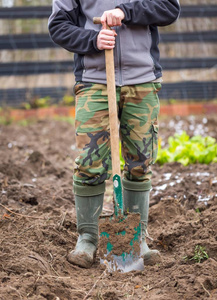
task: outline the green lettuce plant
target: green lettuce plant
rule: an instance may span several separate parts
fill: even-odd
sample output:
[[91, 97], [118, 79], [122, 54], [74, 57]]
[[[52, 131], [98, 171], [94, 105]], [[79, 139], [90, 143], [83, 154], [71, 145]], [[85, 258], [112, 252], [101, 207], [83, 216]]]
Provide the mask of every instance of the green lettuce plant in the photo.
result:
[[205, 137], [199, 135], [191, 137], [184, 131], [180, 134], [175, 134], [173, 137], [169, 137], [168, 142], [169, 147], [165, 148], [161, 148], [161, 143], [159, 143], [159, 147], [157, 161], [159, 163], [162, 165], [168, 162], [178, 162], [186, 166], [190, 164], [198, 163], [205, 164], [209, 164], [213, 162], [217, 162], [217, 144], [215, 139], [209, 136]]

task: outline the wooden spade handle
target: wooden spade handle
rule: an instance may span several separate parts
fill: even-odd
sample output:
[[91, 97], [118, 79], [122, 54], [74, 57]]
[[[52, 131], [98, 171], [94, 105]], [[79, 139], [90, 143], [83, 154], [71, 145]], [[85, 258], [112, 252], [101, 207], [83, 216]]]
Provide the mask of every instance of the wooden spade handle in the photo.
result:
[[[110, 133], [111, 147], [112, 169], [113, 176], [117, 174], [117, 175], [121, 176], [120, 164], [119, 145], [119, 126], [117, 110], [116, 89], [115, 80], [114, 57], [113, 49], [109, 50], [105, 50], [105, 61], [106, 67], [107, 89], [108, 99], [109, 111], [109, 115]], [[101, 18], [96, 16], [93, 20], [94, 24], [101, 24]], [[107, 25], [107, 29], [111, 28]]]
[[101, 21], [101, 17], [94, 17], [93, 19], [93, 23], [96, 24], [102, 24]]

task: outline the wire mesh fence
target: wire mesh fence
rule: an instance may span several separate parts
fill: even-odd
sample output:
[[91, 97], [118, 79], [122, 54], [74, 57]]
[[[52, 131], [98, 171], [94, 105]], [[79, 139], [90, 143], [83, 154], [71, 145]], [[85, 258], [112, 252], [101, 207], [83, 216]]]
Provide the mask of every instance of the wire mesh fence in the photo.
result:
[[[29, 102], [37, 98], [49, 97], [55, 102], [61, 101], [65, 94], [71, 95], [74, 83], [73, 68], [73, 53], [70, 53], [54, 44], [49, 37], [47, 26], [47, 21], [51, 11], [51, 0], [1, 0], [0, 5], [0, 58], [1, 62], [0, 73], [0, 105], [20, 106], [24, 102]], [[216, 0], [181, 0], [182, 13], [179, 20], [170, 26], [160, 28], [160, 40], [161, 62], [164, 72], [163, 81], [163, 87], [160, 93], [160, 98], [168, 101], [172, 100], [191, 101], [209, 101], [217, 98], [217, 5]]]

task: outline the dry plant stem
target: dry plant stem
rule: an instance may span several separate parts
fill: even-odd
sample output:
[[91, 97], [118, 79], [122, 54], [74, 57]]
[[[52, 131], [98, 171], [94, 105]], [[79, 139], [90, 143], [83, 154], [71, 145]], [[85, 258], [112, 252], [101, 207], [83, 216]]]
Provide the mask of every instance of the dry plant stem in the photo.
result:
[[86, 300], [94, 289], [99, 281], [106, 275], [107, 269], [105, 270], [104, 271], [96, 281], [92, 287], [83, 299], [84, 300]]
[[210, 296], [208, 297], [211, 297], [211, 295], [208, 290], [204, 287], [203, 283], [201, 283], [201, 285], [206, 293]]
[[146, 238], [150, 240], [150, 241], [154, 241], [154, 240], [149, 234], [147, 228], [146, 230]]
[[162, 280], [157, 284], [151, 287], [150, 287], [148, 284], [146, 288], [144, 285], [143, 290], [146, 292], [148, 292], [158, 287], [159, 287], [160, 284], [164, 282], [167, 278], [166, 278]]
[[150, 287], [149, 291], [155, 288], [160, 287], [158, 286], [166, 280], [166, 278], [162, 280], [159, 282], [159, 283], [152, 287]]
[[68, 212], [64, 212], [63, 215], [61, 222], [60, 221], [58, 229], [60, 230], [61, 226], [62, 227], [66, 217], [67, 213]]
[[9, 288], [15, 291], [19, 296], [21, 300], [22, 300], [22, 299], [21, 295], [19, 291], [13, 287], [9, 286]]
[[[44, 268], [47, 272], [50, 276], [51, 274], [52, 276], [49, 263], [43, 258], [39, 255], [36, 253], [33, 254], [35, 255], [28, 255], [29, 258], [34, 259], [38, 261], [42, 264]], [[55, 272], [58, 277], [60, 275]]]
[[1, 206], [5, 209], [12, 214], [14, 214], [18, 216], [23, 217], [35, 219], [37, 219], [46, 220], [44, 218], [31, 216], [21, 214], [13, 212], [13, 211], [7, 208], [7, 207], [0, 203], [0, 207]]
[[60, 277], [57, 271], [55, 270], [51, 264], [50, 265], [51, 268], [57, 276], [58, 277]]
[[34, 227], [36, 226], [34, 225], [31, 226], [24, 230], [18, 235], [19, 237], [25, 233], [27, 231], [33, 228]]
[[38, 278], [38, 276], [44, 278], [42, 277], [47, 277], [57, 279], [70, 279], [73, 277], [64, 277], [51, 275], [46, 274], [42, 275], [37, 275]]
[[133, 286], [133, 291], [131, 297], [133, 298], [134, 297], [135, 289]]

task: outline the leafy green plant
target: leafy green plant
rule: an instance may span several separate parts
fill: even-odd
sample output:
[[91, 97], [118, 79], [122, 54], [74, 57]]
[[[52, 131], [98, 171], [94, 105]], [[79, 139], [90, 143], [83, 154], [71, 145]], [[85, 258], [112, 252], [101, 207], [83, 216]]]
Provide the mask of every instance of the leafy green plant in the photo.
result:
[[49, 96], [46, 97], [35, 99], [34, 103], [32, 103], [32, 107], [35, 108], [42, 108], [49, 107], [51, 103], [51, 100]]
[[181, 134], [175, 134], [174, 137], [169, 137], [168, 141], [169, 147], [163, 149], [160, 142], [159, 147], [158, 153], [157, 162], [161, 164], [161, 165], [168, 162], [179, 162], [185, 166], [196, 163], [207, 164], [213, 162], [217, 162], [217, 144], [215, 139], [209, 136], [205, 137], [198, 135], [191, 138], [184, 130]]
[[10, 107], [8, 107], [2, 108], [1, 106], [0, 111], [0, 125], [9, 125], [13, 122], [13, 118], [11, 116], [10, 109], [11, 111]]
[[169, 103], [172, 104], [178, 103], [177, 102], [177, 100], [172, 98], [170, 100], [169, 98]]
[[22, 108], [26, 110], [32, 109], [31, 108], [31, 104], [27, 102], [23, 102], [21, 105], [21, 109]]
[[62, 98], [61, 104], [65, 106], [69, 106], [73, 104], [75, 99], [74, 100], [74, 96], [70, 95], [64, 95], [63, 100]]
[[34, 98], [29, 101], [30, 102], [25, 102], [21, 103], [20, 108], [23, 109], [28, 110], [38, 108], [42, 108], [49, 107], [52, 103], [51, 98], [48, 96], [40, 98]]
[[185, 260], [190, 260], [188, 261], [194, 260], [195, 262], [200, 263], [205, 260], [209, 258], [208, 254], [207, 253], [205, 248], [199, 245], [196, 245], [195, 248], [194, 252], [194, 256], [190, 257], [191, 258], [187, 257], [184, 257]]

